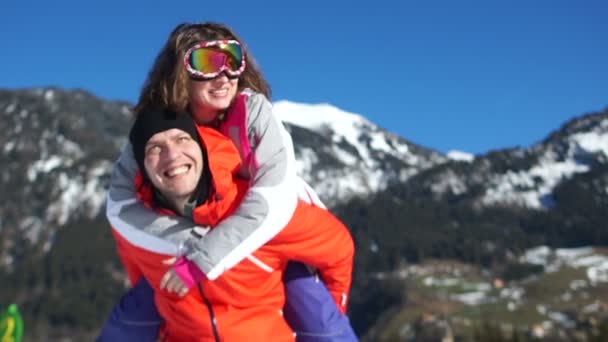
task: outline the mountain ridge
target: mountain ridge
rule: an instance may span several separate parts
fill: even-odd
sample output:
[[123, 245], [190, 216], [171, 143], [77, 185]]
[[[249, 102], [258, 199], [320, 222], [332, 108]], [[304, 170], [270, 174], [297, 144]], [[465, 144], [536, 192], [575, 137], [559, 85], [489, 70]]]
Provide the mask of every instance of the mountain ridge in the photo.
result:
[[[608, 109], [577, 116], [550, 132], [536, 144], [522, 148], [507, 148], [476, 155], [450, 156], [422, 146], [382, 129], [360, 115], [345, 112], [326, 104], [319, 106], [277, 101], [274, 108], [293, 138], [298, 171], [319, 193], [321, 197], [351, 230], [357, 247], [355, 274], [352, 299], [353, 321], [360, 334], [368, 330], [377, 316], [382, 315], [384, 299], [397, 297], [393, 288], [369, 277], [380, 272], [393, 272], [406, 264], [433, 258], [454, 258], [500, 271], [505, 263], [513, 263], [518, 253], [533, 246], [574, 247], [590, 244], [608, 245], [607, 215], [605, 209], [608, 204]], [[125, 143], [132, 119], [129, 102], [103, 100], [84, 90], [63, 90], [56, 87], [0, 91], [0, 145], [0, 181], [2, 204], [0, 208], [0, 273], [9, 279], [10, 291], [0, 295], [23, 298], [33, 316], [39, 301], [55, 300], [58, 293], [69, 298], [73, 294], [59, 292], [54, 284], [66, 277], [72, 279], [74, 270], [82, 270], [81, 278], [72, 284], [79, 291], [95, 282], [89, 275], [94, 274], [113, 284], [122, 284], [120, 267], [112, 247], [103, 206], [113, 163]], [[86, 246], [71, 246], [85, 240], [97, 242], [93, 255], [64, 256], [64, 249], [87, 254]], [[316, 120], [301, 108], [333, 112]], [[36, 271], [44, 275], [41, 284], [19, 276], [35, 277]], [[99, 312], [90, 312], [88, 318], [94, 325], [99, 319]], [[77, 323], [79, 315], [72, 316], [67, 306], [62, 313]], [[104, 305], [112, 305], [113, 297], [104, 292]], [[38, 290], [42, 286], [50, 287], [47, 292]], [[372, 292], [365, 286], [375, 285]]]

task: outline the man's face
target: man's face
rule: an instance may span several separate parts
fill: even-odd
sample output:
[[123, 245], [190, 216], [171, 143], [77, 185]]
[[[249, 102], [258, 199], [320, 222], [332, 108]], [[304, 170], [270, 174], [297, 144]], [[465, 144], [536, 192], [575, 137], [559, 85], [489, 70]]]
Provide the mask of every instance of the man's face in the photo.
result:
[[155, 187], [170, 201], [178, 204], [182, 201], [187, 201], [194, 192], [202, 173], [204, 163], [200, 146], [189, 134], [179, 129], [174, 128], [153, 135], [148, 141], [145, 147], [145, 155], [144, 162], [145, 170], [149, 178]]

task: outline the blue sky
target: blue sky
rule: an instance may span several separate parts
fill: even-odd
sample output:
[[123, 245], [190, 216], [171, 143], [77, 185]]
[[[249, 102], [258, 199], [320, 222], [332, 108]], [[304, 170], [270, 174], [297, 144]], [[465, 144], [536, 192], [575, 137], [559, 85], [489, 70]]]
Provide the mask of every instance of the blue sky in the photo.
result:
[[180, 22], [217, 21], [231, 25], [244, 40], [273, 87], [273, 99], [309, 103], [328, 103], [347, 111], [363, 115], [376, 124], [418, 144], [444, 152], [456, 149], [472, 153], [517, 146], [527, 146], [541, 140], [572, 117], [608, 107], [608, 2], [599, 0], [571, 1], [556, 0], [470, 1], [365, 1], [363, 5], [348, 1], [162, 1], [8, 1], [0, 3], [0, 88], [51, 86], [85, 89], [103, 98], [134, 102], [154, 58], [171, 30]]

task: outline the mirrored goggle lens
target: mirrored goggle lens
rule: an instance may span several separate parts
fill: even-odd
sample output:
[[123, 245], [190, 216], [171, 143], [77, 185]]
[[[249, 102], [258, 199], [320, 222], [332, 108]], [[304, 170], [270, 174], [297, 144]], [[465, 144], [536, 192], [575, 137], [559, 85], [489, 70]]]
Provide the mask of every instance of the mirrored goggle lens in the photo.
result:
[[222, 51], [226, 53], [233, 58], [233, 60], [237, 62], [238, 65], [240, 65], [243, 59], [242, 49], [241, 48], [240, 44], [236, 43], [219, 43], [218, 48]]
[[223, 45], [199, 48], [192, 51], [189, 60], [190, 67], [195, 70], [205, 74], [211, 74], [226, 70], [236, 72], [242, 67], [243, 59], [242, 52], [239, 45], [233, 44], [221, 44]]

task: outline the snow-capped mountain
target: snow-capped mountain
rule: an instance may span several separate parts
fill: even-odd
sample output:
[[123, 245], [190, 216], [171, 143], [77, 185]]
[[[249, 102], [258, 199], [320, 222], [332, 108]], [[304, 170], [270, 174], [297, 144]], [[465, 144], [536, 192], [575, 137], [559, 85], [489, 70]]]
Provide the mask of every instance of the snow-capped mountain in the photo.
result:
[[[279, 100], [274, 105], [275, 113], [284, 121], [294, 140], [298, 171], [318, 192], [327, 205], [344, 204], [355, 197], [373, 201], [372, 194], [384, 191], [391, 183], [408, 187], [420, 198], [431, 197], [435, 200], [452, 202], [465, 199], [478, 208], [497, 205], [511, 205], [542, 209], [551, 206], [554, 188], [575, 176], [586, 173], [596, 165], [605, 165], [608, 157], [608, 110], [574, 119], [533, 147], [501, 150], [475, 156], [457, 151], [446, 155], [418, 145], [378, 127], [360, 115], [346, 112], [327, 104], [308, 105]], [[0, 176], [2, 203], [0, 207], [0, 264], [10, 265], [12, 253], [20, 243], [41, 241], [51, 245], [54, 232], [67, 222], [80, 217], [103, 218], [103, 204], [113, 162], [124, 144], [132, 119], [128, 103], [102, 100], [82, 90], [70, 91], [52, 88], [39, 89], [0, 90], [0, 144], [0, 162], [3, 166]], [[601, 196], [606, 196], [608, 189], [603, 177], [597, 184]]]
[[313, 185], [323, 199], [331, 205], [355, 196], [368, 195], [384, 189], [393, 182], [405, 182], [412, 176], [424, 170], [447, 161], [446, 156], [432, 150], [424, 148], [380, 128], [360, 115], [346, 112], [327, 104], [308, 105], [284, 101], [279, 101], [273, 105], [274, 112], [285, 122], [294, 138], [298, 173]]
[[[93, 218], [103, 213], [103, 205], [113, 162], [124, 144], [132, 118], [129, 103], [104, 101], [84, 91], [69, 91], [52, 88], [44, 89], [0, 90], [0, 127], [4, 133], [1, 137], [0, 161], [4, 167], [0, 172], [3, 200], [0, 209], [0, 231], [10, 238], [0, 240], [5, 244], [2, 249], [3, 264], [10, 264], [10, 250], [15, 248], [16, 236], [31, 243], [52, 241], [53, 233], [68, 221], [83, 216]], [[445, 156], [429, 149], [425, 149], [381, 129], [360, 116], [344, 112], [328, 105], [304, 105], [282, 101], [276, 104], [274, 109], [285, 121], [293, 136], [299, 172], [319, 193], [329, 206], [350, 198], [382, 190], [390, 183], [403, 181], [420, 171], [447, 160]]]
[[98, 99], [83, 91], [66, 91], [54, 89], [30, 89], [17, 91], [0, 90], [0, 128], [3, 133], [0, 137], [0, 163], [3, 167], [0, 171], [1, 196], [0, 217], [0, 265], [11, 265], [13, 252], [20, 251], [25, 243], [35, 244], [40, 241], [48, 250], [55, 232], [69, 220], [83, 216], [94, 217], [98, 215], [105, 200], [105, 192], [111, 168], [119, 147], [125, 142], [125, 133], [130, 121], [129, 108], [126, 103], [106, 102]]
[[[493, 267], [516, 260], [513, 256], [531, 246], [545, 244], [552, 247], [606, 245], [608, 240], [606, 208], [608, 204], [608, 109], [574, 118], [533, 146], [498, 150], [482, 155], [473, 155], [460, 151], [452, 151], [445, 155], [414, 143], [380, 128], [360, 115], [346, 112], [327, 104], [311, 105], [281, 101], [274, 103], [274, 111], [282, 119], [293, 138], [298, 171], [314, 188], [351, 231], [355, 239], [357, 254], [351, 301], [352, 321], [367, 329], [361, 317], [385, 317], [377, 303], [395, 302], [391, 290], [387, 298], [381, 285], [368, 288], [373, 273], [399, 271], [399, 267], [427, 259], [455, 259]], [[83, 90], [40, 89], [0, 90], [0, 204], [0, 277], [8, 275], [11, 281], [0, 278], [0, 283], [10, 285], [6, 299], [24, 298], [31, 311], [42, 303], [81, 303], [83, 296], [115, 298], [102, 291], [116, 287], [116, 297], [123, 281], [116, 259], [103, 208], [112, 166], [126, 140], [132, 119], [129, 103], [102, 100]], [[81, 326], [85, 309], [79, 307], [71, 318], [76, 326]], [[56, 291], [67, 277], [72, 285], [63, 292]], [[104, 313], [95, 312], [88, 318], [101, 323]], [[62, 312], [72, 312], [72, 306], [67, 305]], [[97, 286], [102, 278], [107, 286]], [[48, 255], [43, 263], [37, 258]], [[91, 266], [98, 272], [91, 276]]]
[[590, 171], [594, 166], [607, 164], [608, 160], [608, 109], [602, 112], [590, 114], [574, 119], [549, 135], [546, 139], [535, 145], [525, 148], [515, 148], [495, 151], [474, 157], [464, 157], [459, 153], [455, 158], [453, 153], [448, 156], [454, 161], [432, 170], [422, 178], [417, 178], [418, 186], [430, 189], [436, 198], [440, 199], [464, 195], [468, 198], [473, 198], [474, 204], [479, 207], [496, 205], [519, 206], [535, 209], [547, 209], [553, 205], [553, 191], [559, 185], [577, 175]]

